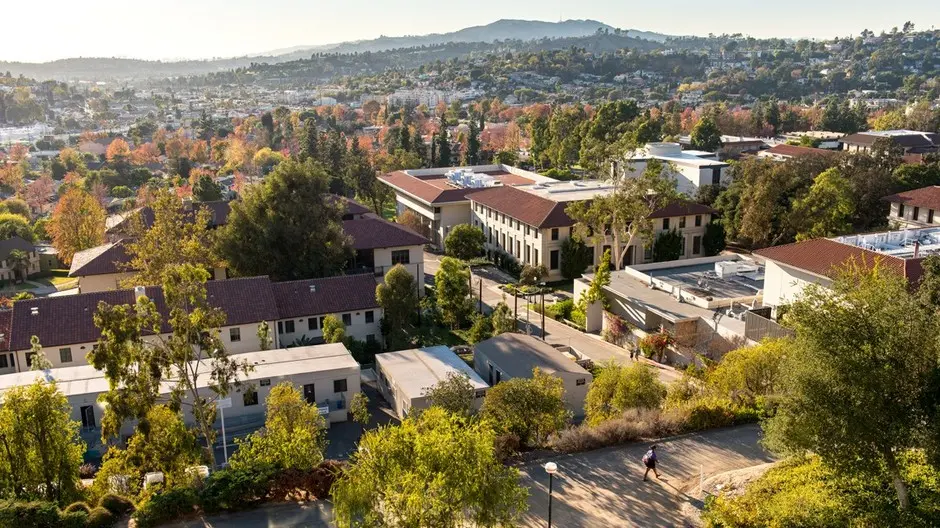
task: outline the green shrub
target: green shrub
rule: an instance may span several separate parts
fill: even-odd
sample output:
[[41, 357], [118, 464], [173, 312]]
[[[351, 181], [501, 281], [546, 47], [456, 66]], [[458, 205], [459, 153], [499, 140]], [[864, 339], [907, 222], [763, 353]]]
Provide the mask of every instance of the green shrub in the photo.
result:
[[546, 314], [556, 320], [571, 319], [574, 308], [574, 301], [571, 299], [566, 299], [561, 301], [560, 301], [546, 307]]
[[689, 401], [678, 408], [685, 415], [684, 430], [689, 432], [756, 422], [759, 417], [757, 408], [737, 405], [727, 398], [711, 397], [701, 397]]
[[128, 513], [134, 509], [133, 502], [126, 498], [115, 494], [107, 494], [102, 496], [98, 503], [99, 506], [104, 508], [119, 516]]
[[636, 363], [626, 366], [610, 362], [597, 369], [594, 379], [588, 391], [585, 401], [585, 409], [586, 421], [592, 425], [597, 425], [609, 419], [618, 417], [630, 409], [659, 409], [666, 395], [667, 389], [659, 380], [658, 375], [653, 368], [643, 363]]
[[84, 502], [76, 502], [71, 504], [65, 508], [64, 512], [69, 513], [78, 511], [82, 511], [87, 514], [91, 512], [92, 508], [88, 504]]
[[97, 507], [91, 511], [88, 515], [86, 524], [87, 528], [109, 528], [115, 525], [117, 521], [116, 517], [113, 513], [102, 507]]
[[11, 501], [0, 501], [0, 526], [5, 527], [56, 528], [60, 525], [61, 514], [57, 506], [53, 503], [40, 501], [25, 502]]
[[72, 511], [74, 512], [61, 513], [59, 527], [64, 528], [87, 528], [89, 515], [84, 511]]
[[237, 469], [228, 469], [214, 473], [207, 480], [201, 494], [203, 509], [208, 512], [213, 512], [225, 510], [233, 510], [253, 505], [265, 499], [270, 492], [272, 480], [276, 474], [276, 470], [272, 466], [266, 465], [257, 465], [252, 467]]
[[584, 312], [579, 309], [573, 309], [570, 315], [570, 320], [583, 329], [586, 327], [586, 316]]
[[139, 528], [147, 528], [159, 525], [179, 518], [193, 512], [198, 500], [196, 491], [191, 488], [175, 488], [152, 496], [139, 506], [133, 517]]

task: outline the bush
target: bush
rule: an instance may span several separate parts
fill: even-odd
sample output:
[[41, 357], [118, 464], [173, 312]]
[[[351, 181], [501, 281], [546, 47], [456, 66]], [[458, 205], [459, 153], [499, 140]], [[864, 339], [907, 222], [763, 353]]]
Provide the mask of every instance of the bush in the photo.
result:
[[257, 503], [265, 499], [270, 492], [272, 480], [276, 473], [272, 465], [260, 465], [239, 469], [227, 469], [210, 475], [201, 494], [203, 508], [208, 512], [240, 509]]
[[694, 399], [676, 409], [684, 415], [683, 431], [689, 432], [756, 422], [759, 416], [756, 408], [737, 405], [727, 398], [713, 397], [704, 397]]
[[582, 452], [625, 443], [674, 435], [683, 432], [683, 417], [679, 413], [662, 411], [658, 409], [643, 410], [639, 409], [631, 409], [622, 413], [619, 417], [605, 421], [595, 426], [591, 426], [585, 423], [577, 426], [570, 427], [551, 437], [549, 441], [549, 447], [554, 450], [566, 453]]
[[546, 315], [556, 320], [571, 319], [574, 308], [574, 301], [571, 299], [566, 299], [550, 305], [546, 307]]
[[109, 493], [101, 497], [97, 505], [106, 509], [119, 516], [128, 513], [134, 509], [133, 503], [127, 498], [114, 494]]
[[191, 488], [174, 488], [152, 496], [139, 506], [133, 517], [139, 528], [146, 528], [156, 526], [179, 518], [193, 512], [197, 502], [197, 492]]
[[89, 525], [88, 521], [89, 517], [88, 513], [81, 511], [72, 511], [74, 512], [61, 513], [59, 526], [62, 528], [85, 528]]
[[58, 528], [61, 523], [61, 514], [55, 503], [39, 501], [28, 502], [12, 501], [0, 501], [0, 526], [6, 527], [11, 526], [45, 528]]
[[494, 443], [495, 454], [498, 460], [504, 462], [520, 451], [522, 444], [519, 436], [511, 433], [496, 436]]
[[116, 515], [102, 507], [97, 507], [88, 514], [86, 524], [87, 528], [109, 528], [115, 525], [117, 521]]
[[652, 359], [655, 355], [657, 361], [662, 362], [666, 350], [674, 341], [668, 333], [664, 332], [658, 332], [660, 333], [650, 334], [639, 340], [639, 349], [646, 357]]
[[628, 367], [610, 362], [604, 365], [598, 370], [588, 391], [585, 401], [586, 422], [597, 425], [608, 419], [620, 416], [629, 409], [659, 409], [666, 396], [668, 390], [659, 380], [653, 368], [643, 363], [634, 363]]
[[331, 498], [330, 489], [345, 467], [345, 463], [333, 460], [326, 460], [314, 468], [308, 471], [298, 470], [286, 470], [279, 472], [275, 478], [271, 493], [274, 500], [290, 497], [298, 492], [305, 492], [305, 500], [316, 499], [324, 500]]
[[63, 512], [68, 513], [79, 511], [83, 511], [87, 514], [91, 512], [92, 508], [88, 504], [84, 502], [76, 502], [69, 505]]
[[578, 326], [583, 330], [586, 326], [586, 316], [585, 312], [577, 308], [573, 309], [570, 315], [570, 321], [574, 323]]

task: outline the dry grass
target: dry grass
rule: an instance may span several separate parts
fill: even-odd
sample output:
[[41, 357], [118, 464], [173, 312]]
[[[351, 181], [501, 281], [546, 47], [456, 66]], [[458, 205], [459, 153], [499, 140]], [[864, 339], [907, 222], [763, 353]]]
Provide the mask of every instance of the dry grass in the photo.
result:
[[549, 438], [549, 447], [557, 452], [571, 453], [586, 451], [642, 440], [675, 435], [683, 432], [687, 417], [682, 411], [672, 411], [631, 409], [624, 412], [620, 417], [603, 422], [595, 426], [584, 424], [568, 428]]

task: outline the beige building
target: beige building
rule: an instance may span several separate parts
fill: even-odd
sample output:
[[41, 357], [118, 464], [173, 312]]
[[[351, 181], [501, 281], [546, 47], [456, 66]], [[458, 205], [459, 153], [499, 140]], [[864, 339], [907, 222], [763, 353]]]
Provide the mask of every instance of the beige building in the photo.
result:
[[[266, 400], [271, 388], [283, 382], [289, 382], [302, 392], [307, 402], [318, 406], [321, 415], [331, 424], [348, 420], [348, 403], [360, 390], [360, 366], [342, 344], [324, 345], [271, 350], [237, 354], [233, 359], [249, 363], [254, 370], [237, 375], [241, 386], [230, 393], [231, 407], [224, 409], [226, 426], [230, 430], [252, 428], [263, 426]], [[72, 409], [72, 419], [81, 423], [81, 434], [91, 450], [103, 454], [107, 447], [101, 444], [100, 423], [105, 411], [98, 397], [109, 390], [108, 382], [103, 373], [88, 365], [40, 371], [28, 371], [0, 376], [0, 394], [14, 387], [32, 383], [37, 379], [54, 380], [67, 399]], [[208, 374], [199, 378], [199, 392], [210, 395]], [[128, 421], [121, 430], [123, 438], [132, 434], [135, 424]], [[171, 384], [164, 384], [164, 396], [170, 393]], [[183, 418], [189, 423], [193, 419], [187, 412]], [[221, 420], [217, 420], [215, 428], [221, 428]]]
[[130, 260], [126, 252], [124, 240], [105, 244], [77, 252], [73, 257], [68, 276], [78, 278], [79, 293], [88, 293], [120, 289], [123, 281], [133, 276], [133, 272], [129, 271], [126, 267]]
[[487, 165], [483, 166], [440, 168], [396, 171], [379, 177], [379, 181], [389, 186], [395, 192], [397, 213], [400, 215], [410, 210], [424, 220], [424, 234], [436, 248], [443, 248], [443, 243], [452, 228], [457, 225], [467, 223], [470, 215], [470, 195], [483, 189], [494, 187], [508, 187], [556, 181], [535, 173], [503, 165]]
[[572, 358], [545, 342], [533, 336], [516, 333], [505, 333], [476, 344], [474, 348], [474, 370], [491, 386], [512, 378], [532, 378], [534, 369], [538, 369], [543, 373], [560, 378], [564, 385], [566, 406], [576, 416], [584, 416], [584, 405], [588, 390], [593, 379], [592, 375]]
[[[561, 280], [562, 245], [571, 235], [575, 223], [566, 212], [568, 205], [574, 202], [588, 200], [613, 191], [613, 184], [600, 181], [573, 181], [504, 188], [486, 189], [471, 195], [471, 224], [481, 229], [485, 237], [485, 247], [489, 254], [496, 253], [509, 254], [521, 264], [544, 265], [548, 272], [547, 281]], [[676, 228], [682, 235], [684, 240], [682, 258], [692, 258], [704, 255], [703, 242], [705, 230], [715, 211], [707, 206], [691, 202], [678, 202], [661, 209], [649, 217], [654, 221], [655, 235]], [[626, 250], [625, 265], [652, 261], [652, 245], [646, 241], [639, 240]], [[605, 250], [611, 247], [607, 244], [597, 244], [593, 249], [593, 263], [599, 262]]]
[[[374, 272], [377, 278], [382, 278], [394, 266], [400, 264], [410, 272], [420, 286], [424, 280], [424, 246], [429, 240], [402, 225], [377, 218], [360, 218], [342, 222], [344, 231], [352, 240], [352, 245], [355, 252], [354, 260], [350, 267], [352, 271]], [[423, 288], [419, 288], [418, 295], [423, 295]]]
[[902, 228], [910, 228], [915, 229], [940, 225], [940, 186], [930, 186], [922, 188], [906, 191], [882, 198], [889, 204], [888, 216], [887, 217], [889, 224]]
[[[41, 271], [40, 258], [39, 254], [36, 248], [33, 244], [18, 236], [14, 236], [6, 240], [0, 241], [0, 281], [11, 282], [24, 280], [31, 276]], [[19, 250], [26, 254], [27, 260], [18, 266], [10, 257], [11, 253], [15, 250]]]
[[488, 386], [475, 371], [445, 345], [385, 353], [375, 355], [375, 366], [379, 391], [399, 417], [403, 418], [414, 410], [426, 409], [429, 405], [426, 395], [427, 390], [451, 375], [466, 375], [475, 391], [477, 409], [481, 406]]

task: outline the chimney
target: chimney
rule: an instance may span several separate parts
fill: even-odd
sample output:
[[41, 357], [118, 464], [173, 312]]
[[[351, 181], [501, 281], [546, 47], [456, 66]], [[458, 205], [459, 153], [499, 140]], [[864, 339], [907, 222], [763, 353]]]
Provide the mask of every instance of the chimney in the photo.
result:
[[914, 249], [913, 258], [918, 258], [919, 254], [919, 245], [920, 247], [919, 241], [915, 241], [914, 244]]
[[135, 286], [134, 288], [134, 292], [135, 302], [140, 299], [146, 297], [146, 288], [143, 286]]

